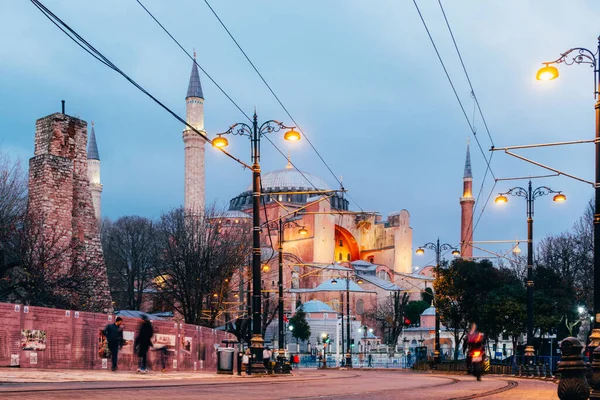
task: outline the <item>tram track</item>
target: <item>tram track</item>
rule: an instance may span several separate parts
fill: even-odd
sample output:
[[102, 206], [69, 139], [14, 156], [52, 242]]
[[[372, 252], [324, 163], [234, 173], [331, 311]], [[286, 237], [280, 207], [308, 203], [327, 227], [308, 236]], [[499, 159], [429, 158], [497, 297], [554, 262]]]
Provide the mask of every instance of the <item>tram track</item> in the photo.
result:
[[483, 398], [489, 396], [505, 392], [515, 388], [518, 386], [518, 381], [506, 380], [504, 381], [508, 384], [502, 387], [492, 390], [486, 392], [480, 393], [465, 396], [453, 397], [446, 400], [466, 400]]

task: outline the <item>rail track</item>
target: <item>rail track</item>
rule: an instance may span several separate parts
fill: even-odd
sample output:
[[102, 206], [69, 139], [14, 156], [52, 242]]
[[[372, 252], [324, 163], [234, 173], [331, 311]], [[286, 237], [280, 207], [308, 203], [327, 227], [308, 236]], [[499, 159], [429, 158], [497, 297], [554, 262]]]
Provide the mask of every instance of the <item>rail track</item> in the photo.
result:
[[497, 389], [481, 393], [470, 395], [457, 397], [453, 397], [446, 400], [461, 400], [478, 399], [508, 391], [518, 386], [518, 382], [510, 380], [507, 380], [507, 385]]

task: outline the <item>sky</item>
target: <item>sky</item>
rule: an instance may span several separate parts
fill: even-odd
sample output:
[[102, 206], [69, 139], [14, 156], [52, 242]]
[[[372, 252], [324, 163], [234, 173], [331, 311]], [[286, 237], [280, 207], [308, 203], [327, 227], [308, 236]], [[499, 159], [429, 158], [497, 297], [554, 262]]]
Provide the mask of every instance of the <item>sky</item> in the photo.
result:
[[[491, 143], [480, 116], [474, 112], [473, 98], [437, 1], [417, 1], [471, 122], [475, 125], [481, 148], [476, 143], [412, 1], [406, 0], [338, 0], [274, 1], [212, 0], [211, 4], [302, 129], [349, 191], [353, 210], [378, 211], [384, 217], [403, 208], [410, 212], [414, 247], [438, 239], [456, 245], [460, 242], [460, 204], [466, 145], [470, 136], [475, 192], [477, 198], [475, 241], [524, 239], [526, 235], [525, 199], [513, 198], [503, 207], [492, 203], [496, 194], [528, 181], [497, 181], [489, 173], [479, 196]], [[71, 41], [28, 1], [0, 1], [0, 149], [25, 162], [32, 156], [35, 119], [60, 111], [60, 100], [66, 100], [66, 113], [94, 123], [101, 160], [103, 215], [112, 219], [133, 214], [154, 218], [183, 203], [183, 125], [113, 71], [98, 62]], [[549, 0], [542, 2], [518, 0], [444, 0], [443, 5], [496, 147], [588, 139], [594, 138], [593, 73], [588, 66], [559, 66], [560, 78], [551, 82], [536, 82], [535, 73], [543, 61], [552, 61], [571, 47], [596, 48], [600, 5], [594, 0]], [[75, 0], [44, 0], [44, 4], [142, 86], [184, 118], [185, 98], [192, 62], [134, 0], [79, 1]], [[196, 49], [198, 62], [248, 115], [256, 108], [260, 120], [274, 119], [293, 124], [202, 0], [142, 1], [189, 52]], [[536, 199], [534, 238], [567, 231], [582, 214], [593, 193], [593, 186], [563, 176], [534, 180], [534, 186], [547, 185], [568, 195], [567, 203], [553, 203], [551, 195]], [[206, 154], [206, 202], [224, 204], [244, 190], [251, 181], [251, 173], [207, 145]], [[517, 151], [522, 155], [590, 181], [594, 180], [594, 151], [592, 143]], [[201, 71], [205, 102], [205, 129], [210, 137], [246, 119]], [[338, 183], [305, 140], [291, 145], [275, 134], [271, 139], [300, 169], [321, 177], [333, 187]], [[549, 172], [500, 152], [493, 152], [491, 170], [496, 178], [545, 175]], [[285, 167], [286, 159], [263, 140], [261, 165], [263, 172]], [[248, 144], [237, 138], [230, 141], [230, 151], [246, 161], [249, 157]], [[493, 251], [508, 250], [507, 244], [483, 246]], [[431, 262], [430, 257], [413, 258], [415, 266]]]

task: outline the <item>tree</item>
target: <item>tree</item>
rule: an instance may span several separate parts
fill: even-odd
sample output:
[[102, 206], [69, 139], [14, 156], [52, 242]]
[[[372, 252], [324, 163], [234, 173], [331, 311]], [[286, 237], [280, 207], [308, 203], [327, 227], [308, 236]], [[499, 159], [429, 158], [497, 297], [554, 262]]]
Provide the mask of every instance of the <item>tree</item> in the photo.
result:
[[432, 304], [433, 302], [434, 297], [433, 296], [433, 292], [432, 288], [428, 287], [422, 292], [421, 293], [421, 300], [428, 304]]
[[292, 336], [298, 341], [305, 341], [309, 339], [311, 334], [310, 326], [306, 320], [306, 315], [301, 306], [296, 310], [295, 315], [290, 319], [289, 326], [293, 328], [292, 332]]
[[410, 322], [410, 324], [418, 324], [420, 320], [420, 316], [426, 309], [430, 307], [432, 303], [428, 303], [424, 301], [411, 301], [407, 303], [405, 312], [405, 316]]
[[112, 297], [118, 308], [134, 310], [140, 310], [145, 290], [150, 287], [153, 276], [153, 267], [156, 261], [155, 227], [151, 220], [137, 216], [124, 216], [113, 223], [105, 220], [102, 225], [102, 244]]
[[390, 296], [376, 306], [366, 317], [374, 321], [383, 334], [385, 343], [390, 346], [395, 347], [403, 328], [406, 316], [405, 312], [407, 307], [409, 296], [407, 292], [402, 293], [398, 291], [390, 294]]
[[223, 313], [227, 300], [229, 282], [236, 268], [246, 263], [250, 254], [248, 231], [245, 225], [233, 226], [224, 226], [221, 222], [222, 213], [212, 208], [208, 209], [201, 215], [188, 215], [180, 208], [162, 215], [157, 226], [157, 248], [158, 260], [154, 266], [154, 274], [160, 296], [173, 309], [182, 315], [187, 323], [214, 327]]
[[6, 300], [10, 299], [11, 294], [14, 289], [14, 283], [13, 270], [19, 263], [19, 252], [18, 244], [24, 221], [27, 201], [27, 182], [26, 177], [20, 162], [15, 162], [10, 159], [6, 153], [0, 151], [0, 300]]

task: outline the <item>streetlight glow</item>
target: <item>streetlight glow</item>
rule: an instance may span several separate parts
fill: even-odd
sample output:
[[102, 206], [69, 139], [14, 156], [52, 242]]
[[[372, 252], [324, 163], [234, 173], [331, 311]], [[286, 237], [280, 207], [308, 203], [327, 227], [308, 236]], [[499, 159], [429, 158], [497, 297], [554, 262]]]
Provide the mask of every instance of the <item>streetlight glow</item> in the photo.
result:
[[228, 146], [228, 141], [226, 138], [219, 135], [214, 140], [213, 138], [212, 145], [215, 147], [220, 148], [224, 148]]
[[507, 197], [503, 195], [498, 195], [500, 196], [496, 197], [495, 202], [497, 204], [503, 204], [508, 202], [508, 198]]
[[544, 64], [545, 66], [541, 68], [537, 71], [536, 78], [537, 80], [544, 81], [554, 80], [554, 79], [558, 78], [559, 74], [559, 72], [557, 68], [553, 66], [547, 65], [549, 64]]
[[303, 227], [297, 232], [301, 235], [307, 235], [308, 233], [308, 231]]
[[566, 195], [562, 194], [563, 193], [558, 193], [553, 197], [553, 201], [556, 202], [563, 202], [567, 200]]
[[455, 257], [459, 257], [460, 256], [460, 252], [458, 250], [454, 250], [450, 253]]
[[291, 129], [284, 134], [284, 139], [290, 141], [298, 141], [302, 138], [301, 137], [300, 133], [292, 129]]
[[425, 252], [426, 251], [422, 248], [418, 248], [416, 251], [416, 254], [419, 255], [423, 255]]

